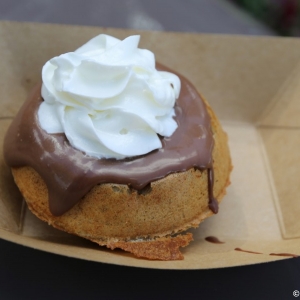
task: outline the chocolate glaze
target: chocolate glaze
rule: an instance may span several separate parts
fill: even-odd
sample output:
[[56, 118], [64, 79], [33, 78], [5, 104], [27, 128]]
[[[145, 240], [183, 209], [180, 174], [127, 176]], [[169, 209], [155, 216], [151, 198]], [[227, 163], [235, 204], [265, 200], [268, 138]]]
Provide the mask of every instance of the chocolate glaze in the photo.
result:
[[211, 236], [209, 236], [205, 238], [206, 241], [216, 244], [224, 244], [225, 242], [220, 241], [217, 237]]
[[[208, 195], [209, 207], [216, 214], [218, 210], [218, 202], [213, 196], [213, 185], [214, 181], [213, 172], [212, 152], [214, 143], [209, 116], [205, 105], [200, 96], [192, 84], [182, 76], [177, 74], [181, 80], [181, 91], [175, 106], [176, 115], [175, 119], [179, 126], [170, 138], [161, 138], [163, 147], [145, 155], [121, 160], [109, 159], [99, 159], [87, 156], [82, 152], [73, 148], [69, 143], [64, 134], [47, 134], [39, 125], [37, 111], [42, 100], [40, 92], [41, 85], [36, 86], [13, 121], [6, 135], [4, 145], [4, 157], [7, 163], [11, 167], [30, 166], [38, 172], [47, 185], [49, 197], [49, 208], [53, 215], [61, 215], [71, 208], [97, 184], [108, 183], [125, 184], [137, 190], [143, 189], [153, 181], [160, 179], [171, 173], [185, 171], [191, 168], [203, 170], [208, 170]], [[159, 69], [170, 71], [170, 70], [159, 65]]]

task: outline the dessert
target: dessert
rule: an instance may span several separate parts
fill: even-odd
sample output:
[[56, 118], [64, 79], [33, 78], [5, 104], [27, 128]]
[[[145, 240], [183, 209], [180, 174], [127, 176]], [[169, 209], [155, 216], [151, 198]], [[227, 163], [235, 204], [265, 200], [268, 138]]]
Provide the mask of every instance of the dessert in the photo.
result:
[[4, 158], [11, 168], [16, 183], [33, 213], [54, 227], [85, 238], [112, 249], [121, 248], [137, 256], [152, 259], [170, 260], [184, 258], [178, 248], [187, 245], [192, 239], [191, 233], [181, 233], [191, 227], [197, 227], [201, 221], [218, 211], [218, 205], [226, 191], [231, 169], [231, 163], [226, 136], [211, 108], [186, 78], [155, 62], [154, 55], [149, 51], [138, 48], [139, 37], [133, 36], [121, 41], [106, 35], [99, 35], [75, 51], [54, 58], [45, 64], [42, 74], [43, 83], [36, 86], [12, 123], [6, 135], [4, 145]]

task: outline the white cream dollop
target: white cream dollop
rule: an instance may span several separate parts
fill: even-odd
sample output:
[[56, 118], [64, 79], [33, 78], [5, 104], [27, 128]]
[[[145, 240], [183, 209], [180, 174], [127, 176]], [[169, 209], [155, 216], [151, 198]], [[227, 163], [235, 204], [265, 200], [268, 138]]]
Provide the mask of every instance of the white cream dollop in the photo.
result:
[[180, 80], [175, 74], [155, 70], [155, 58], [153, 53], [147, 50], [138, 48], [140, 36], [130, 36], [122, 41], [110, 36], [102, 34], [92, 39], [74, 52], [67, 53], [51, 59], [44, 65], [42, 72], [42, 96], [44, 100], [39, 108], [38, 116], [41, 127], [50, 134], [59, 133], [64, 133], [72, 146], [84, 152], [88, 155], [100, 158], [113, 158], [120, 159], [145, 154], [162, 146], [158, 135], [170, 137], [176, 129], [174, 106], [180, 92]]

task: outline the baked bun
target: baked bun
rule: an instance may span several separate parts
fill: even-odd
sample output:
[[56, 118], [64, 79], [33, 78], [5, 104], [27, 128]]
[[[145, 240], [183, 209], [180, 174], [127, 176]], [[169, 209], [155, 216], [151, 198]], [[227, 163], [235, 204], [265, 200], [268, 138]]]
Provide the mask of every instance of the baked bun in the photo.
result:
[[56, 228], [82, 237], [112, 249], [121, 248], [139, 257], [164, 260], [183, 259], [179, 249], [187, 245], [192, 239], [191, 233], [181, 234], [185, 230], [199, 225], [201, 221], [218, 211], [218, 205], [225, 193], [231, 169], [231, 162], [226, 135], [213, 111], [191, 83], [181, 75], [155, 62], [154, 57], [149, 51], [137, 48], [139, 37], [133, 36], [121, 41], [106, 35], [99, 35], [72, 53], [66, 53], [47, 62], [42, 71], [43, 86], [37, 85], [24, 104], [8, 130], [4, 144], [4, 158], [12, 170], [13, 176], [31, 211], [42, 220]]
[[[178, 248], [188, 245], [192, 238], [191, 234], [175, 235], [192, 227], [196, 227], [205, 219], [213, 214], [209, 206], [207, 170], [200, 170], [192, 168], [186, 171], [171, 174], [161, 179], [152, 182], [150, 186], [140, 192], [121, 184], [108, 183], [97, 185], [72, 208], [61, 216], [54, 216], [49, 210], [47, 186], [38, 173], [31, 166], [12, 168], [13, 176], [31, 211], [39, 218], [56, 228], [82, 237], [112, 249], [120, 248], [130, 252], [137, 256], [152, 259], [171, 260], [184, 258]], [[214, 185], [213, 192], [218, 202], [222, 200], [229, 182], [229, 174], [232, 169], [226, 134], [222, 129], [218, 120], [206, 102], [207, 109], [210, 115], [214, 141], [214, 147], [212, 155], [214, 164]]]

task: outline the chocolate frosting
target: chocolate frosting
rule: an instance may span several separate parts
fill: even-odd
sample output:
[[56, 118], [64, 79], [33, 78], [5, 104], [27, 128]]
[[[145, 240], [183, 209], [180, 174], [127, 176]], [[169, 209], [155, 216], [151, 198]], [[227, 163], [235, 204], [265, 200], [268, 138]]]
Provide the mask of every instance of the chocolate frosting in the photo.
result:
[[[120, 160], [112, 159], [99, 159], [88, 156], [70, 145], [64, 134], [48, 134], [40, 127], [37, 114], [39, 106], [43, 100], [41, 96], [41, 84], [37, 85], [31, 93], [12, 123], [6, 135], [4, 143], [4, 158], [10, 167], [30, 166], [38, 172], [47, 185], [49, 197], [49, 208], [53, 215], [61, 215], [70, 209], [97, 184], [106, 183], [124, 184], [136, 190], [140, 190], [146, 187], [153, 181], [160, 179], [172, 173], [185, 171], [191, 168], [203, 170], [208, 170], [208, 181], [209, 207], [216, 214], [218, 210], [218, 203], [213, 196], [213, 176], [212, 153], [214, 142], [211, 128], [210, 117], [203, 101], [193, 85], [181, 75], [177, 74], [181, 81], [181, 93], [175, 104], [176, 120], [178, 127], [171, 137], [161, 137], [163, 147], [144, 155]], [[170, 70], [159, 65], [159, 69], [170, 71]]]

